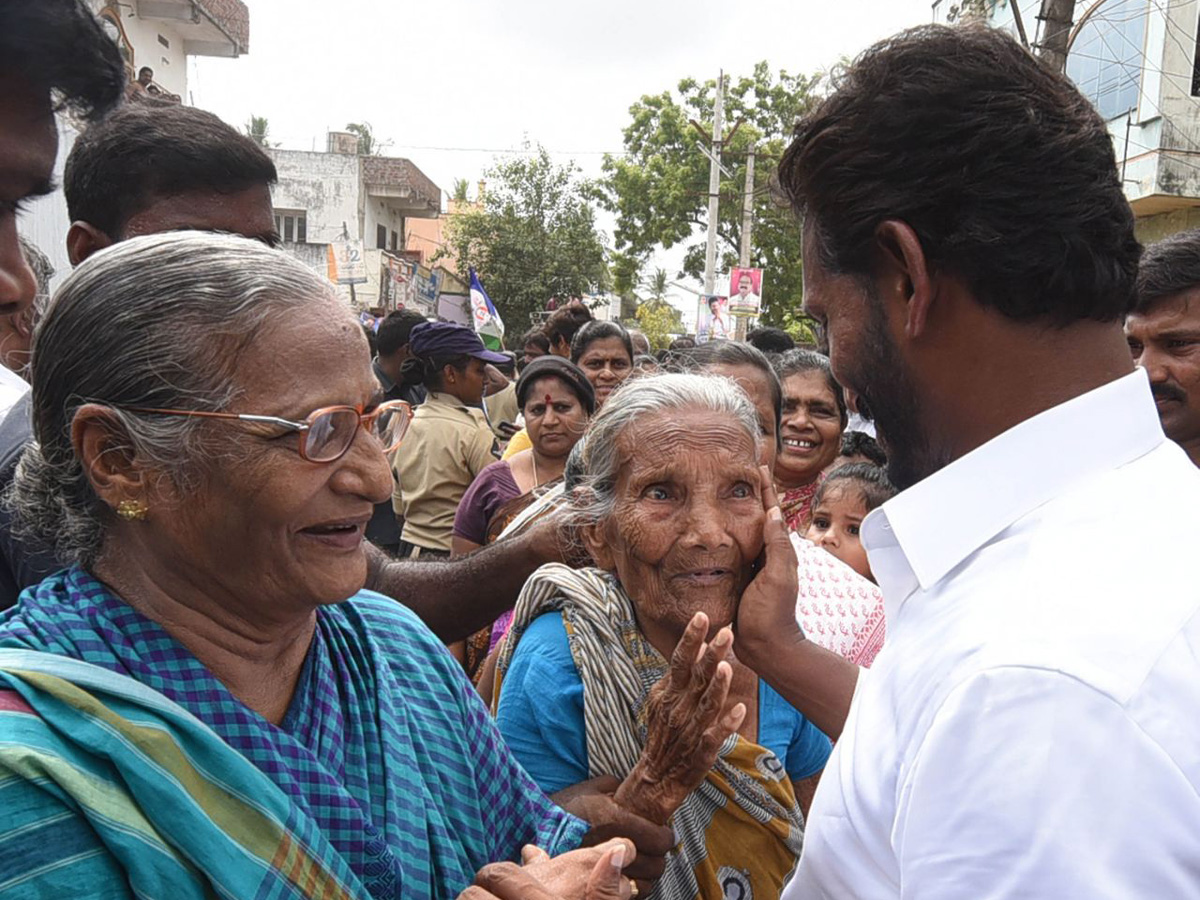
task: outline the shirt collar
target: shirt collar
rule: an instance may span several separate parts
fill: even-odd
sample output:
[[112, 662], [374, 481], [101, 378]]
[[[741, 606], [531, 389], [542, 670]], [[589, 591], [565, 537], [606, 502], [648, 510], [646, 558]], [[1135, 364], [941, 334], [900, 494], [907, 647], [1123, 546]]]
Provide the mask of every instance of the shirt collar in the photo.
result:
[[[1027, 419], [893, 498], [868, 516], [862, 527], [862, 540], [884, 592], [898, 602], [918, 585], [926, 591], [949, 574], [959, 564], [1024, 515], [1088, 478], [1128, 463], [1153, 450], [1165, 440], [1145, 371], [1139, 370]], [[884, 585], [885, 573], [892, 573], [896, 584]]]
[[428, 391], [426, 401], [421, 405], [437, 405], [455, 408], [469, 411], [473, 407], [469, 407], [456, 397], [447, 393]]

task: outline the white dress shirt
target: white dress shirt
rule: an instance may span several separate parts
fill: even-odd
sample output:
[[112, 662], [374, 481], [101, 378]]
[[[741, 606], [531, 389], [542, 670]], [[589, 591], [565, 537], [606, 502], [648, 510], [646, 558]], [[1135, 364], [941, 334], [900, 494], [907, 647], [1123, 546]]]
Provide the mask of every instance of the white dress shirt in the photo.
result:
[[785, 898], [991, 900], [1010, 898], [1157, 900], [1200, 897], [1200, 474], [1177, 445], [1165, 441], [1145, 374], [1140, 370], [1026, 421], [894, 498], [866, 520], [861, 534], [885, 598], [887, 642], [871, 670], [861, 675], [844, 732], [823, 775], [809, 818], [804, 853]]

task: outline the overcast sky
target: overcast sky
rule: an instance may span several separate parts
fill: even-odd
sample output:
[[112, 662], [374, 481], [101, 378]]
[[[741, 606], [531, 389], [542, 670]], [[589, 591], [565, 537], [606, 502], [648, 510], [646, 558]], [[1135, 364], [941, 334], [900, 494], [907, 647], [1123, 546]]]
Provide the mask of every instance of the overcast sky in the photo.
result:
[[[597, 174], [602, 151], [619, 151], [630, 105], [644, 94], [673, 89], [682, 77], [715, 78], [719, 67], [737, 77], [765, 58], [773, 69], [813, 73], [901, 28], [931, 21], [931, 0], [621, 0], [564, 3], [559, 0], [437, 0], [421, 3], [386, 0], [248, 0], [251, 14], [251, 52], [236, 60], [198, 58], [190, 71], [191, 101], [240, 127], [252, 113], [269, 118], [271, 138], [289, 149], [324, 149], [325, 131], [368, 120], [390, 155], [406, 156], [447, 192], [458, 176], [475, 182], [500, 152], [520, 147], [527, 138], [576, 161], [589, 174]], [[677, 254], [667, 254], [655, 262], [678, 267]]]

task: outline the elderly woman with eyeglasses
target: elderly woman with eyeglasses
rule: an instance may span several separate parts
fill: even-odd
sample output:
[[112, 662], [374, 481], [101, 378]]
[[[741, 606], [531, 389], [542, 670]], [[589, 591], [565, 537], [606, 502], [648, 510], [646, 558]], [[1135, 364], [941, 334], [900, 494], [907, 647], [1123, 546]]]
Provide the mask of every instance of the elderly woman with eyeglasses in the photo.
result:
[[28, 590], [0, 620], [0, 887], [4, 896], [295, 898], [501, 897], [628, 898], [631, 884], [620, 873], [635, 855], [627, 841], [576, 851], [589, 826], [553, 805], [512, 759], [459, 667], [416, 617], [395, 602], [361, 590], [367, 572], [362, 533], [374, 507], [393, 490], [387, 459], [412, 416], [403, 403], [382, 403], [361, 328], [329, 285], [296, 260], [247, 240], [185, 232], [134, 239], [95, 255], [74, 273], [53, 301], [35, 340], [32, 384], [35, 443], [22, 458], [9, 501], [27, 531], [51, 542], [70, 567]]

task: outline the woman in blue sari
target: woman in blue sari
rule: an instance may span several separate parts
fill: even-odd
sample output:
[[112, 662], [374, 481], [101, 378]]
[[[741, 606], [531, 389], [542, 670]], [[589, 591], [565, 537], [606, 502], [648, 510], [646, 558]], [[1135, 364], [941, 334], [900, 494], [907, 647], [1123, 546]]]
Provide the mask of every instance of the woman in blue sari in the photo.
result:
[[288, 256], [240, 238], [178, 233], [133, 239], [94, 256], [59, 291], [35, 340], [33, 374], [34, 443], [24, 454], [8, 497], [23, 530], [53, 545], [66, 568], [30, 590], [0, 620], [0, 897], [372, 898], [482, 896], [629, 897], [633, 846], [624, 840], [577, 851], [590, 826], [552, 803], [514, 762], [461, 670], [414, 615], [390, 599], [361, 590], [367, 572], [362, 536], [373, 509], [393, 488], [384, 451], [396, 447], [411, 415], [404, 403], [381, 403], [362, 330], [328, 284]]

